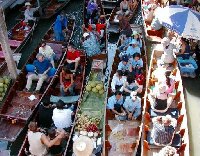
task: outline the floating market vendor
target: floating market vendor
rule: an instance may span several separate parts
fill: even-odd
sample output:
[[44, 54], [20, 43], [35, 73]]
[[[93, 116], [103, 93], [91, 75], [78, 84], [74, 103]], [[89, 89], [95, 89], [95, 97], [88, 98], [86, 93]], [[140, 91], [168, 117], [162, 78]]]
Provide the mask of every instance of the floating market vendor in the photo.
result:
[[24, 13], [25, 18], [25, 22], [27, 22], [31, 25], [34, 25], [32, 24], [36, 21], [36, 17], [33, 16], [34, 12], [38, 10], [39, 8], [40, 7], [32, 8], [31, 9], [31, 5], [30, 2], [27, 2], [25, 3], [26, 9]]
[[83, 40], [82, 44], [87, 55], [88, 56], [90, 57], [101, 53], [100, 46], [100, 45], [94, 34], [90, 32], [91, 33], [87, 33], [87, 32], [83, 34]]

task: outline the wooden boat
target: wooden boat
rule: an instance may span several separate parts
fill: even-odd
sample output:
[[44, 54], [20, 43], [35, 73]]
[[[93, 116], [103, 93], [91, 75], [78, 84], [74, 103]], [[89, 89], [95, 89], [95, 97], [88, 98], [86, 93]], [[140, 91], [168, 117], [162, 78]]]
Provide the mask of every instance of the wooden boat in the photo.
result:
[[[18, 54], [23, 47], [24, 47], [27, 42], [32, 36], [35, 29], [37, 25], [37, 22], [35, 22], [33, 26], [25, 26], [23, 22], [24, 21], [20, 21], [8, 32], [9, 36], [9, 43], [10, 47], [14, 54], [12, 55], [17, 56], [15, 55], [21, 56], [21, 54]], [[0, 49], [0, 74], [1, 74], [7, 71], [7, 66], [3, 52], [1, 46]]]
[[43, 9], [43, 13], [41, 17], [41, 19], [48, 19], [59, 13], [70, 1], [71, 0], [53, 0], [49, 1], [47, 5], [45, 5]]
[[[76, 74], [75, 81], [76, 86], [75, 88], [75, 92], [78, 97], [79, 95], [79, 98], [78, 99], [81, 99], [82, 97], [82, 92], [84, 88], [85, 73], [86, 61], [86, 57], [83, 51], [79, 51], [81, 52], [80, 61], [81, 69], [81, 73], [77, 75]], [[49, 97], [53, 97], [54, 95], [54, 99], [56, 97], [60, 98], [60, 76], [59, 76], [63, 66], [65, 60], [61, 61], [63, 62], [60, 66], [57, 72], [57, 74], [54, 79], [53, 79], [49, 88], [45, 93], [43, 97], [44, 98], [48, 96]], [[28, 137], [26, 136], [25, 140], [24, 140], [20, 150], [19, 151], [18, 156], [26, 156], [26, 150], [27, 152], [29, 148]], [[66, 141], [66, 145], [65, 150], [67, 151], [70, 144], [71, 139], [74, 128], [74, 125], [73, 125], [70, 132], [69, 137]], [[78, 100], [76, 102], [73, 102], [74, 107], [78, 110], [79, 104], [80, 106], [80, 101]], [[33, 120], [34, 120], [39, 123], [38, 120], [38, 114], [37, 112], [33, 118]], [[63, 101], [69, 101], [70, 96], [62, 97]], [[43, 101], [43, 99], [41, 99], [39, 103]]]
[[[24, 66], [12, 87], [11, 87], [6, 99], [1, 109], [0, 114], [1, 121], [0, 122], [0, 139], [2, 140], [6, 140], [10, 142], [14, 142], [28, 122], [32, 115], [37, 109], [39, 102], [48, 90], [56, 77], [50, 78], [46, 84], [45, 86], [45, 82], [42, 88], [42, 94], [35, 94], [36, 99], [32, 101], [27, 98], [33, 93], [29, 92], [22, 91], [25, 87], [27, 78], [26, 77], [27, 74], [26, 67]], [[55, 52], [58, 57], [58, 62], [57, 60], [56, 64], [59, 70], [62, 62], [65, 58], [64, 54], [64, 50], [62, 44], [52, 43], [48, 43], [46, 44], [50, 45]], [[36, 54], [37, 56], [39, 45], [34, 52], [32, 54], [28, 60], [26, 64], [31, 64], [35, 60]], [[70, 20], [68, 29], [72, 29], [72, 31], [70, 31], [72, 37], [74, 26], [75, 28], [75, 20], [73, 19], [68, 19]]]
[[[140, 116], [138, 120], [126, 121], [119, 121], [115, 119], [114, 115], [110, 110], [106, 109], [106, 105], [105, 107], [105, 111], [104, 136], [104, 155], [107, 156], [124, 154], [125, 155], [136, 155], [138, 151], [137, 152], [142, 132], [142, 117]], [[133, 133], [132, 136], [127, 136], [125, 134], [121, 140], [116, 138], [115, 138], [118, 143], [114, 142], [114, 138], [112, 132], [111, 134], [112, 130], [119, 124], [123, 124], [122, 125], [126, 130], [131, 129]], [[111, 84], [112, 78], [115, 73], [116, 73], [118, 65], [120, 61], [119, 56], [119, 51], [116, 51], [116, 53], [113, 61], [112, 70], [109, 80], [109, 88], [107, 94], [107, 100], [111, 95], [112, 97]], [[147, 75], [147, 62], [146, 49], [144, 39], [143, 42], [143, 47], [141, 51], [142, 53], [142, 59], [144, 63], [144, 71], [143, 75], [146, 80]], [[131, 147], [131, 151], [126, 151], [120, 152], [120, 148], [119, 150], [115, 150], [115, 147], [122, 146], [122, 144], [127, 145], [129, 144]], [[133, 32], [134, 30], [141, 33], [141, 36], [144, 31], [142, 27], [141, 26], [131, 25]], [[146, 85], [146, 81], [145, 79], [143, 84], [144, 90], [141, 94], [142, 104], [143, 107], [144, 105], [144, 96]], [[119, 39], [118, 46], [120, 46], [120, 41]]]
[[177, 61], [175, 61], [171, 67], [167, 68], [167, 70], [171, 70], [173, 75], [176, 77], [175, 82], [175, 88], [174, 92], [175, 94], [174, 101], [169, 107], [166, 113], [156, 113], [152, 110], [150, 102], [148, 96], [150, 90], [155, 84], [157, 80], [153, 77], [153, 73], [156, 69], [157, 67], [157, 63], [160, 59], [163, 52], [162, 46], [159, 44], [154, 47], [151, 59], [148, 77], [147, 88], [145, 95], [145, 102], [143, 116], [143, 132], [141, 144], [142, 148], [142, 152], [141, 155], [146, 156], [157, 156], [159, 152], [163, 146], [157, 146], [153, 143], [151, 138], [150, 135], [152, 128], [152, 118], [156, 116], [161, 116], [170, 115], [174, 118], [177, 119], [177, 126], [173, 140], [173, 142], [171, 146], [174, 146], [177, 150], [177, 154], [181, 156], [189, 156], [189, 141], [188, 130], [187, 115], [185, 101], [184, 97], [182, 81], [179, 69], [178, 68]]

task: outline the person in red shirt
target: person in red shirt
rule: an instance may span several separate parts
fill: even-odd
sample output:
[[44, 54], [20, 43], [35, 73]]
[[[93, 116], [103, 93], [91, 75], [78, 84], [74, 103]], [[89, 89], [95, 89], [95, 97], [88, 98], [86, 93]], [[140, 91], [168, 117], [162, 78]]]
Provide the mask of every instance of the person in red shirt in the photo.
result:
[[70, 70], [75, 72], [76, 71], [79, 64], [80, 58], [80, 53], [79, 51], [75, 49], [73, 44], [69, 44], [67, 47], [67, 51], [68, 49], [66, 56], [66, 63], [68, 67]]

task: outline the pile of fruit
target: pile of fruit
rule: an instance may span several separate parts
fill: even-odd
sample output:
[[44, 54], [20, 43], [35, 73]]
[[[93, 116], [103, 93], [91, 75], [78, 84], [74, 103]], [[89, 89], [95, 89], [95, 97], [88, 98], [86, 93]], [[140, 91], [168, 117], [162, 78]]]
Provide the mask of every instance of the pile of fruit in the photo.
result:
[[100, 119], [95, 117], [90, 117], [86, 115], [80, 114], [77, 115], [78, 118], [76, 122], [76, 125], [75, 130], [76, 130], [80, 132], [80, 131], [84, 131], [91, 132], [89, 131], [96, 132], [98, 131], [98, 126], [100, 122]]
[[0, 77], [0, 101], [2, 101], [6, 93], [11, 80], [11, 78], [7, 76], [2, 76], [4, 77]]
[[86, 89], [88, 92], [91, 91], [95, 93], [99, 93], [101, 96], [104, 92], [104, 87], [102, 82], [100, 81], [89, 81], [87, 87], [86, 85]]

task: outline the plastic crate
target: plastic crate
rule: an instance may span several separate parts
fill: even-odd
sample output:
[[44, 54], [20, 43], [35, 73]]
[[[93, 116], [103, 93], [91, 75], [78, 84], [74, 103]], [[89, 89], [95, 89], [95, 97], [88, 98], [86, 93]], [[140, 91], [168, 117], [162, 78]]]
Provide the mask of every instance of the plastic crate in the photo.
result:
[[182, 73], [194, 73], [195, 71], [198, 67], [198, 66], [195, 60], [190, 55], [190, 58], [188, 59], [183, 59], [182, 57], [178, 57], [177, 59], [181, 74]]

